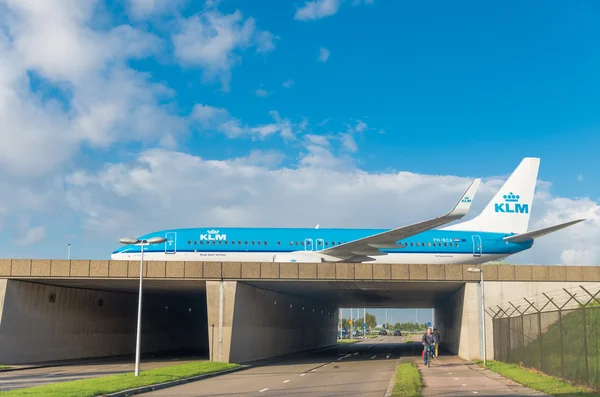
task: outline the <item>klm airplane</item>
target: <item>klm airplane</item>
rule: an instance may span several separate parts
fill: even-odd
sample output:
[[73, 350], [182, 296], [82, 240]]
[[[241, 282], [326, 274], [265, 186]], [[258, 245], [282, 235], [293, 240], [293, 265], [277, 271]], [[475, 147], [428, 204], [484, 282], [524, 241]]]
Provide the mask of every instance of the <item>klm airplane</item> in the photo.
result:
[[[475, 179], [452, 209], [446, 215], [390, 230], [381, 229], [295, 228], [227, 228], [213, 227], [163, 230], [141, 236], [138, 243], [125, 245], [113, 252], [111, 258], [115, 260], [139, 260], [142, 247], [144, 251], [144, 259], [164, 261], [305, 262], [362, 262], [408, 264], [476, 264], [499, 260], [532, 247], [535, 239], [585, 220], [581, 219], [533, 231], [527, 231], [531, 212], [540, 158], [525, 158], [519, 165], [485, 208], [478, 216], [468, 221], [441, 228], [440, 227], [467, 215], [481, 179]], [[166, 241], [156, 244], [146, 241], [154, 237], [164, 237]]]

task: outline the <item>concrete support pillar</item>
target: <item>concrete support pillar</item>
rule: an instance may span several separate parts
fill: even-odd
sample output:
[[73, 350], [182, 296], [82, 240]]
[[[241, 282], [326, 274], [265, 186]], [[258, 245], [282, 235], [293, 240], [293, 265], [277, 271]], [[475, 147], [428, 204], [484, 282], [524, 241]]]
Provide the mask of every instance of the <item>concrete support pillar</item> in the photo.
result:
[[337, 328], [338, 318], [337, 309], [313, 301], [262, 289], [236, 281], [207, 281], [207, 304], [210, 356], [213, 361], [243, 363], [337, 344]]
[[478, 284], [472, 283], [467, 283], [447, 299], [440, 306], [435, 308], [435, 316], [437, 323], [437, 327], [442, 339], [442, 345], [451, 352], [467, 360], [479, 359], [481, 356], [480, 313], [479, 288]]

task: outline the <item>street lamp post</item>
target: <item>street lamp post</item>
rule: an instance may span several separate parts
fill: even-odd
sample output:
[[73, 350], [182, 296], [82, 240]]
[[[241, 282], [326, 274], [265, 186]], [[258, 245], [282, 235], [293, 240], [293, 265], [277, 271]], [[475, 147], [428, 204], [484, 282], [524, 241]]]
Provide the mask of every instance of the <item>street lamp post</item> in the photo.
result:
[[144, 246], [152, 244], [158, 244], [168, 241], [162, 237], [154, 237], [147, 239], [125, 238], [121, 238], [119, 242], [126, 245], [139, 245], [141, 248], [140, 271], [140, 278], [138, 298], [138, 309], [137, 324], [135, 368], [135, 377], [139, 376], [140, 364], [141, 329], [142, 300], [143, 282], [143, 268]]
[[485, 309], [485, 305], [484, 282], [484, 273], [483, 269], [477, 268], [468, 268], [468, 271], [472, 273], [480, 273], [481, 293], [481, 315], [482, 321], [483, 343], [483, 358], [484, 368], [486, 368], [487, 355], [486, 352], [486, 328]]

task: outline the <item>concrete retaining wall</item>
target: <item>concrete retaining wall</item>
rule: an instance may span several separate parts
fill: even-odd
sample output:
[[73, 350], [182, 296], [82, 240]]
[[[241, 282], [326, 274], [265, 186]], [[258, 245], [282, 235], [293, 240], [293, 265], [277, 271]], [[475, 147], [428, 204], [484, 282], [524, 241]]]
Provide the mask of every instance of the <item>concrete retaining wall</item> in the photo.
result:
[[[361, 263], [255, 263], [176, 261], [146, 261], [144, 265], [144, 277], [174, 279], [180, 278], [217, 280], [221, 279], [238, 280], [278, 279], [287, 280], [395, 280], [466, 281], [479, 281], [479, 274], [466, 271], [470, 267], [481, 267], [477, 265], [401, 264]], [[0, 277], [15, 278], [139, 278], [139, 261], [87, 260], [21, 259], [0, 259]], [[486, 281], [567, 281], [600, 282], [600, 266], [541, 266], [519, 265], [484, 265]]]
[[[137, 316], [137, 294], [133, 294], [60, 287], [12, 280], [0, 280], [0, 364], [17, 364], [129, 354], [134, 354]], [[154, 296], [143, 296], [142, 336], [142, 353], [188, 349], [201, 352], [207, 350], [206, 304], [203, 298], [183, 301], [172, 297]]]
[[337, 309], [303, 299], [257, 288], [236, 281], [223, 281], [222, 337], [219, 333], [221, 281], [207, 281], [208, 322], [209, 330], [209, 345], [211, 349], [211, 356], [214, 361], [242, 363], [268, 358], [336, 344], [338, 317]]

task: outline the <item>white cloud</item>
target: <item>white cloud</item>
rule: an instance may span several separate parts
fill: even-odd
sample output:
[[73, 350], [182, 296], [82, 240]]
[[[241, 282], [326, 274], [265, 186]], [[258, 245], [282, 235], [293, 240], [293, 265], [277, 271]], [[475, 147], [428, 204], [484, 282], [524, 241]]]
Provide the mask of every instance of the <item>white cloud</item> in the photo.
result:
[[[319, 19], [335, 15], [339, 10], [344, 2], [349, 0], [312, 0], [310, 1], [305, 1], [304, 5], [296, 10], [294, 17], [294, 19], [299, 20], [306, 21]], [[362, 4], [373, 4], [373, 0], [352, 0], [352, 5], [355, 6]]]
[[128, 5], [129, 15], [136, 19], [144, 19], [160, 14], [173, 11], [188, 1], [186, 0], [128, 0]]
[[323, 47], [321, 47], [319, 53], [319, 54], [318, 60], [321, 62], [326, 62], [328, 59], [330, 55], [330, 51], [327, 49]]
[[290, 88], [294, 85], [294, 81], [290, 79], [288, 80], [287, 80], [281, 85], [285, 88]]
[[217, 131], [223, 134], [229, 138], [251, 137], [253, 139], [263, 139], [274, 134], [278, 134], [285, 139], [294, 139], [295, 135], [294, 130], [295, 126], [287, 119], [281, 117], [277, 111], [270, 111], [269, 114], [275, 121], [271, 123], [261, 124], [253, 126], [243, 125], [240, 120], [231, 116], [226, 109], [216, 108], [207, 105], [197, 104], [194, 108], [190, 117], [202, 130], [209, 131]]
[[[8, 1], [0, 4], [0, 56], [4, 61], [0, 63], [0, 130], [0, 164], [7, 173], [25, 176], [36, 176], [52, 172], [73, 158], [85, 142], [93, 148], [107, 147], [118, 139], [125, 142], [144, 138], [153, 143], [162, 140], [165, 134], [177, 135], [185, 130], [184, 123], [177, 117], [169, 115], [159, 103], [169, 98], [170, 94], [163, 85], [149, 83], [146, 76], [127, 67], [127, 60], [153, 55], [162, 45], [157, 37], [126, 25], [95, 31], [91, 22], [97, 4], [93, 2], [65, 1], [61, 3]], [[59, 92], [57, 96], [45, 97], [36, 87], [40, 86]]]
[[260, 97], [266, 97], [270, 95], [270, 93], [264, 89], [261, 88], [256, 90], [256, 95]]
[[[100, 230], [107, 235], [126, 232], [135, 235], [168, 227], [197, 227], [202, 225], [308, 227], [318, 223], [323, 227], [374, 227], [391, 228], [442, 214], [454, 203], [472, 179], [446, 175], [422, 175], [409, 172], [370, 173], [359, 169], [345, 159], [335, 156], [324, 146], [313, 142], [307, 145], [296, 167], [274, 167], [280, 157], [273, 153], [263, 162], [264, 153], [254, 153], [248, 157], [217, 161], [166, 150], [153, 150], [142, 153], [135, 162], [113, 164], [97, 173], [73, 176], [67, 189], [70, 203], [83, 219], [85, 229]], [[600, 205], [588, 199], [566, 199], [552, 196], [548, 190], [549, 184], [539, 183], [530, 229], [587, 216], [588, 221], [539, 239], [531, 250], [508, 259], [507, 262], [536, 263], [596, 264], [600, 246]], [[503, 179], [491, 178], [482, 183], [469, 218], [477, 214], [487, 203], [502, 183]], [[154, 217], [139, 216], [151, 209]]]
[[354, 138], [351, 134], [346, 133], [342, 133], [341, 135], [340, 133], [340, 139], [344, 148], [349, 151], [353, 153], [357, 152], [358, 150], [358, 146]]
[[368, 127], [368, 125], [364, 122], [360, 120], [357, 120], [357, 123], [354, 129], [357, 132], [364, 132]]
[[322, 146], [330, 146], [330, 143], [328, 137], [323, 135], [306, 134], [304, 137], [309, 143]]
[[17, 245], [25, 246], [35, 244], [40, 242], [44, 239], [45, 235], [45, 230], [42, 226], [39, 226], [28, 229], [22, 238], [15, 241]]
[[303, 7], [297, 9], [295, 14], [294, 19], [303, 21], [319, 19], [325, 17], [333, 15], [337, 13], [341, 5], [341, 0], [314, 0], [312, 1], [306, 1]]
[[209, 8], [182, 21], [178, 32], [172, 35], [172, 39], [175, 49], [175, 55], [182, 64], [203, 67], [205, 81], [211, 81], [215, 78], [219, 78], [225, 91], [229, 90], [231, 69], [241, 61], [240, 53], [249, 48], [255, 46], [258, 53], [266, 53], [275, 50], [275, 38], [270, 32], [257, 30], [254, 18], [250, 17], [245, 19], [239, 9], [231, 14], [223, 14], [215, 9]]

